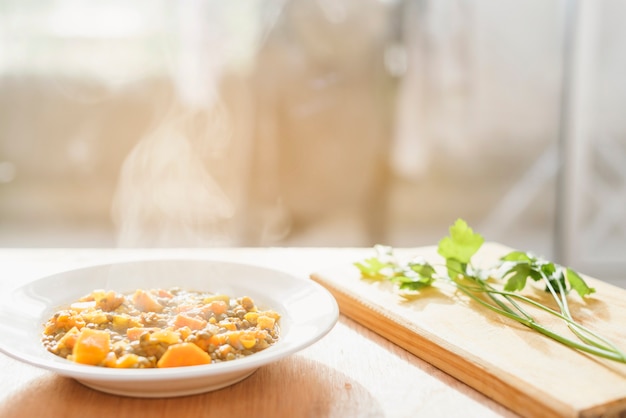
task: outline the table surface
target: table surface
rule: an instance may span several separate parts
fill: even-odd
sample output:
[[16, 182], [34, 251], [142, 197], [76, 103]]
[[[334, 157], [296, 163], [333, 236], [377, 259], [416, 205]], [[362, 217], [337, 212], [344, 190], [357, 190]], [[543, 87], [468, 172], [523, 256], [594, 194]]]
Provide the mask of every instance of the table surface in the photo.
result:
[[[0, 353], [0, 417], [83, 417], [114, 416], [118, 418], [145, 416], [153, 418], [174, 416], [179, 417], [217, 416], [244, 417], [456, 417], [516, 417], [514, 413], [406, 351], [342, 315], [331, 332], [311, 346], [285, 359], [261, 368], [248, 378], [230, 387], [204, 394], [177, 398], [145, 399], [122, 397], [101, 393], [83, 386], [75, 381], [19, 362]], [[256, 264], [282, 270], [301, 277], [326, 267], [350, 263], [370, 254], [370, 249], [350, 248], [221, 248], [217, 249], [0, 249], [0, 292], [46, 275], [74, 268], [114, 261], [179, 256], [187, 258], [207, 258]]]

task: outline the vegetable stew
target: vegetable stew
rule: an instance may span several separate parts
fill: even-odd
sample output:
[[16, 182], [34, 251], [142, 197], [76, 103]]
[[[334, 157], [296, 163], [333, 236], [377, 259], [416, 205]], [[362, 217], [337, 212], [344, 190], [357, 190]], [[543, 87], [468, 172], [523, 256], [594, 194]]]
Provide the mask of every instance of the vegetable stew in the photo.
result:
[[173, 289], [139, 289], [127, 295], [112, 291], [96, 290], [54, 314], [44, 326], [42, 341], [47, 350], [63, 358], [83, 364], [115, 368], [138, 368], [175, 367], [208, 364], [238, 359], [266, 349], [278, 341], [280, 332], [279, 323], [280, 316], [275, 310], [260, 310], [249, 296], [234, 298], [227, 295], [171, 288]]

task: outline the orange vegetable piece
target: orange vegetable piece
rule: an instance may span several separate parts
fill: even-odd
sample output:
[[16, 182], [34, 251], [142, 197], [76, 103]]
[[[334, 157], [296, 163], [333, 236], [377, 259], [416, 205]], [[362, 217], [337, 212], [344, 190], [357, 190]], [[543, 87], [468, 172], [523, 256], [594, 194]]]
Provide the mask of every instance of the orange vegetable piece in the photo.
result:
[[140, 336], [145, 333], [155, 332], [160, 330], [160, 328], [156, 327], [133, 327], [127, 329], [126, 334], [127, 338], [131, 341], [139, 340]]
[[118, 294], [112, 290], [107, 292], [102, 292], [98, 295], [94, 295], [96, 306], [104, 311], [113, 311], [121, 305], [124, 301], [123, 295]]
[[242, 349], [242, 345], [240, 341], [240, 339], [242, 332], [240, 331], [233, 331], [226, 333], [227, 336], [226, 341], [233, 347], [238, 349]]
[[132, 297], [132, 301], [137, 309], [143, 312], [160, 312], [163, 310], [163, 306], [158, 303], [150, 293], [140, 289], [135, 291]]
[[226, 342], [227, 336], [226, 334], [215, 334], [211, 336], [209, 340], [209, 344], [211, 344], [217, 347], [222, 345]]
[[227, 311], [228, 307], [228, 305], [226, 302], [219, 300], [211, 302], [208, 306], [210, 310], [217, 315], [223, 314]]
[[171, 299], [173, 296], [173, 294], [167, 290], [163, 289], [158, 289], [157, 292], [158, 292], [158, 296], [161, 297]]
[[179, 305], [174, 308], [175, 312], [179, 312], [178, 313], [182, 312], [186, 312], [191, 310], [195, 308], [195, 305], [189, 304], [183, 304]]
[[74, 361], [81, 364], [96, 365], [104, 361], [110, 349], [110, 335], [107, 331], [96, 330], [88, 328], [83, 328], [75, 342], [72, 354]]
[[264, 315], [260, 315], [257, 319], [257, 324], [258, 328], [263, 329], [271, 329], [274, 327], [275, 323], [275, 319], [269, 316]]
[[80, 331], [75, 327], [73, 327], [59, 340], [58, 345], [60, 347], [65, 347], [71, 349], [74, 347], [79, 335], [80, 335]]
[[219, 322], [219, 326], [226, 329], [230, 331], [235, 331], [237, 330], [237, 326], [234, 322], [226, 321], [228, 320], [224, 320]]
[[239, 339], [240, 343], [242, 344], [245, 349], [249, 349], [253, 348], [256, 344], [257, 340], [254, 334], [249, 332], [246, 332], [241, 335]]
[[207, 321], [203, 319], [198, 318], [194, 318], [183, 314], [178, 314], [173, 325], [177, 328], [182, 328], [186, 326], [193, 330], [198, 330], [202, 329], [207, 325]]
[[168, 348], [157, 363], [157, 367], [163, 368], [170, 367], [177, 367], [198, 365], [211, 364], [211, 359], [210, 355], [195, 344], [191, 343], [180, 343], [171, 345]]
[[257, 340], [255, 335], [253, 332], [243, 331], [232, 331], [226, 333], [227, 337], [227, 342], [233, 347], [239, 350], [246, 349], [250, 349], [256, 345]]
[[181, 337], [179, 333], [174, 331], [168, 330], [160, 330], [153, 332], [150, 336], [151, 340], [162, 342], [168, 344], [173, 344], [181, 342]]
[[45, 327], [45, 333], [49, 335], [53, 333], [57, 330], [61, 330], [68, 331], [74, 327], [80, 329], [85, 326], [85, 322], [83, 318], [74, 312], [70, 310], [64, 310], [56, 313], [47, 323]]
[[139, 363], [139, 356], [135, 354], [125, 354], [115, 361], [113, 365], [112, 365], [108, 367], [123, 368], [130, 368], [134, 366], [138, 363]]

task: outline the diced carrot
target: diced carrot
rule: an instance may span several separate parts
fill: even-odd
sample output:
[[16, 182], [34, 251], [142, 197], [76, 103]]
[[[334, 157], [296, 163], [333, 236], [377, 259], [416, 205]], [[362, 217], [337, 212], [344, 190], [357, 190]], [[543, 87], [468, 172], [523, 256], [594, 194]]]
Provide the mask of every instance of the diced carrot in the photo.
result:
[[232, 331], [226, 333], [227, 335], [227, 341], [230, 345], [239, 350], [243, 348], [242, 343], [241, 345], [240, 339], [242, 332], [240, 331]]
[[237, 330], [237, 325], [233, 322], [232, 322], [224, 320], [218, 323], [219, 326], [226, 329], [230, 331], [234, 331]]
[[183, 312], [187, 312], [195, 308], [195, 305], [189, 304], [182, 304], [180, 305], [179, 305], [174, 308], [175, 312], [179, 312], [177, 313]]
[[69, 331], [73, 327], [80, 329], [85, 326], [85, 322], [83, 318], [72, 311], [66, 310], [57, 312], [47, 323], [44, 332], [49, 335], [59, 330]]
[[238, 350], [249, 349], [255, 346], [257, 340], [254, 332], [244, 331], [233, 331], [223, 334], [227, 336], [226, 341], [233, 347]]
[[169, 299], [173, 297], [173, 294], [167, 290], [163, 289], [158, 289], [157, 292], [158, 296], [163, 298], [167, 298]]
[[217, 315], [223, 314], [227, 311], [228, 307], [227, 303], [221, 300], [216, 300], [207, 305], [211, 311]]
[[123, 368], [130, 368], [134, 366], [138, 363], [140, 358], [139, 356], [135, 354], [129, 353], [130, 354], [125, 354], [115, 361], [114, 365], [108, 367]]
[[170, 345], [157, 363], [157, 367], [163, 368], [168, 367], [175, 367], [199, 365], [207, 364], [211, 363], [211, 356], [193, 343], [180, 343], [178, 344]]
[[97, 365], [105, 359], [110, 349], [110, 335], [107, 331], [96, 330], [89, 328], [83, 328], [75, 343], [72, 355], [74, 361], [82, 364]]
[[103, 365], [106, 367], [112, 367], [110, 368], [116, 367], [117, 357], [115, 353], [111, 351], [107, 353], [107, 354], [104, 361], [103, 360]]
[[160, 328], [154, 327], [133, 327], [127, 329], [126, 334], [127, 338], [131, 341], [134, 341], [139, 340], [140, 336], [145, 333], [155, 332], [160, 330]]
[[158, 303], [150, 293], [140, 289], [135, 291], [132, 297], [132, 301], [137, 309], [143, 312], [160, 312], [163, 310], [163, 306]]
[[207, 325], [207, 321], [203, 319], [198, 318], [194, 318], [183, 314], [178, 314], [173, 325], [177, 328], [181, 328], [186, 326], [193, 330], [198, 330], [202, 329]]
[[199, 336], [192, 341], [189, 342], [192, 342], [204, 351], [208, 351], [210, 343], [210, 337], [201, 337]]
[[215, 334], [211, 336], [209, 340], [209, 344], [211, 344], [215, 346], [216, 347], [223, 345], [226, 341], [227, 337], [227, 335], [223, 333], [224, 334]]
[[69, 348], [71, 351], [75, 345], [77, 339], [80, 334], [80, 332], [77, 327], [72, 327], [58, 342], [58, 347], [61, 348]]

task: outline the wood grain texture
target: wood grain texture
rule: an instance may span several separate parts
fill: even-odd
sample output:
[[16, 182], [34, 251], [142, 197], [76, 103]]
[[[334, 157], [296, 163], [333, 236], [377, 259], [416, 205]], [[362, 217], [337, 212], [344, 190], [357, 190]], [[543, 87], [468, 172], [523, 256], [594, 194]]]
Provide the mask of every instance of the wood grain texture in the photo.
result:
[[[421, 298], [406, 301], [390, 283], [363, 281], [357, 269], [350, 265], [335, 267], [313, 273], [312, 278], [328, 288], [338, 301], [341, 312], [419, 357], [522, 415], [530, 417], [581, 417], [624, 416], [626, 412], [626, 365], [596, 358], [576, 352], [506, 318], [501, 317], [449, 289], [440, 287], [426, 290]], [[622, 348], [626, 348], [626, 291], [588, 277], [589, 284], [597, 290], [593, 297], [582, 300], [575, 294], [570, 295], [572, 315], [586, 325], [601, 332]], [[498, 244], [487, 243], [478, 255], [478, 263], [494, 262], [509, 249]], [[436, 260], [436, 248], [429, 247], [397, 252], [401, 257], [422, 255], [431, 260]], [[564, 333], [569, 332], [559, 320], [539, 312], [532, 312], [536, 319]], [[546, 301], [544, 292], [538, 289], [528, 289], [527, 295], [541, 301]]]

